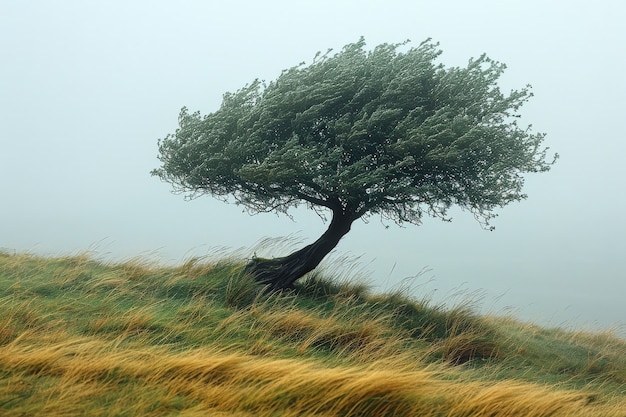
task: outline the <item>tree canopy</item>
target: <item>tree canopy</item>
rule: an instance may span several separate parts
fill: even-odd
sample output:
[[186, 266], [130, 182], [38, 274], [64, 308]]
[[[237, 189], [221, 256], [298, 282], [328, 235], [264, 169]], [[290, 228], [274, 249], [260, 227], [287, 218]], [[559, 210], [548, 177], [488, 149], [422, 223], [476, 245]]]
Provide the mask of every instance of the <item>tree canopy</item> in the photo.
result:
[[161, 167], [152, 173], [192, 197], [207, 194], [226, 200], [232, 198], [253, 212], [280, 211], [305, 204], [321, 213], [328, 210], [348, 224], [361, 217], [377, 214], [399, 223], [420, 224], [424, 215], [446, 219], [448, 209], [454, 205], [470, 211], [485, 225], [489, 224], [494, 209], [523, 198], [524, 173], [547, 171], [553, 162], [542, 145], [545, 135], [518, 125], [519, 109], [532, 95], [529, 85], [503, 95], [497, 83], [506, 66], [483, 55], [462, 67], [446, 67], [437, 61], [442, 51], [430, 39], [411, 49], [405, 44], [383, 44], [367, 51], [363, 38], [335, 53], [318, 53], [310, 64], [301, 64], [283, 71], [277, 79], [268, 83], [256, 80], [234, 93], [226, 93], [219, 109], [204, 116], [182, 109], [179, 118], [179, 128], [159, 143]]

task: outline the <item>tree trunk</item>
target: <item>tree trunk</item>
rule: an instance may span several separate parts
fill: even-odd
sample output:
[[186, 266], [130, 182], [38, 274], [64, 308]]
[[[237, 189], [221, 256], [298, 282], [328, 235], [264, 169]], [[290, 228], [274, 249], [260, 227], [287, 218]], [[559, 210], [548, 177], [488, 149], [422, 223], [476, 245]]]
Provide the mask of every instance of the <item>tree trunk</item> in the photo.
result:
[[317, 267], [324, 257], [336, 247], [342, 237], [349, 232], [353, 218], [341, 212], [333, 211], [333, 216], [330, 225], [324, 234], [313, 243], [284, 257], [269, 259], [254, 258], [246, 265], [246, 271], [253, 275], [256, 281], [269, 286], [272, 291], [291, 287], [293, 283], [304, 275]]

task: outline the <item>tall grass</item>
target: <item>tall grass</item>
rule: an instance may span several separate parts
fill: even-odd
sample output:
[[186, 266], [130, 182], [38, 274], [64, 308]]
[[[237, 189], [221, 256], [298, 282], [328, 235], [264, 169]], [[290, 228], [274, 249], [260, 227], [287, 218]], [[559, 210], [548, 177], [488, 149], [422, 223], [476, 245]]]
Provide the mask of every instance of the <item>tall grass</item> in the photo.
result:
[[347, 280], [331, 280], [314, 273], [294, 290], [278, 294], [261, 292], [241, 271], [243, 263], [230, 259], [218, 262], [189, 259], [179, 266], [167, 267], [138, 259], [107, 265], [83, 255], [63, 258], [41, 258], [29, 255], [0, 253], [0, 415], [93, 416], [437, 416], [558, 416], [622, 417], [626, 416], [626, 342], [611, 335], [547, 329], [505, 318], [478, 316], [468, 304], [449, 309], [413, 299], [408, 293], [372, 294], [365, 285]]
[[105, 342], [91, 338], [62, 340], [43, 346], [33, 340], [31, 335], [3, 347], [0, 356], [5, 382], [0, 388], [0, 398], [6, 415], [21, 415], [25, 412], [40, 415], [67, 415], [86, 413], [90, 415], [166, 415], [173, 412], [221, 412], [225, 415], [239, 415], [243, 413], [259, 416], [288, 415], [314, 415], [337, 416], [355, 415], [484, 416], [622, 416], [624, 401], [611, 404], [594, 404], [595, 397], [588, 393], [557, 390], [534, 384], [511, 381], [480, 382], [460, 378], [451, 370], [441, 366], [426, 366], [421, 369], [407, 364], [405, 360], [377, 362], [355, 366], [326, 366], [321, 361], [271, 358], [205, 348], [174, 352], [165, 348], [134, 345], [122, 347], [118, 342]]

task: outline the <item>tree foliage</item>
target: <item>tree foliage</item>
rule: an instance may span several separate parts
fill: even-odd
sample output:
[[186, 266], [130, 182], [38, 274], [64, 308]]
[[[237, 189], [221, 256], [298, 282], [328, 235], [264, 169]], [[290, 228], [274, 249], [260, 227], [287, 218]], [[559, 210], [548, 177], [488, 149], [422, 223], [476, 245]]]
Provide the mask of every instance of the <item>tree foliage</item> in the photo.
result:
[[226, 199], [230, 196], [253, 212], [285, 211], [302, 203], [341, 212], [354, 219], [371, 214], [379, 214], [396, 222], [420, 223], [424, 214], [444, 218], [452, 204], [470, 210], [487, 225], [494, 208], [522, 199], [523, 173], [549, 170], [550, 164], [541, 145], [544, 135], [517, 126], [518, 108], [532, 96], [528, 86], [504, 95], [496, 83], [506, 66], [484, 56], [470, 60], [465, 67], [446, 68], [436, 61], [441, 52], [436, 44], [427, 41], [404, 52], [399, 51], [405, 44], [383, 44], [368, 52], [363, 38], [333, 55], [319, 53], [311, 64], [291, 67], [267, 85], [257, 80], [234, 93], [226, 93], [218, 110], [205, 116], [182, 109], [179, 118], [180, 129], [159, 142], [160, 159], [164, 166], [152, 172], [190, 195], [208, 194]]
[[317, 54], [312, 63], [298, 65], [282, 72], [278, 78], [268, 84], [257, 80], [234, 93], [226, 93], [219, 109], [204, 116], [181, 109], [178, 130], [158, 143], [162, 167], [152, 172], [191, 197], [208, 194], [228, 201], [231, 197], [252, 212], [278, 211], [286, 213], [292, 208], [304, 203], [321, 214], [329, 211], [333, 214], [329, 228], [316, 242], [286, 257], [270, 260], [253, 260], [248, 267], [258, 280], [282, 289], [317, 266], [323, 257], [334, 248], [355, 219], [377, 214], [396, 222], [420, 224], [425, 214], [446, 220], [449, 207], [456, 205], [471, 212], [487, 227], [495, 209], [526, 197], [522, 192], [525, 173], [547, 171], [555, 160], [547, 160], [547, 148], [542, 147], [544, 135], [518, 126], [519, 109], [532, 95], [529, 86], [503, 94], [496, 83], [506, 67], [484, 55], [469, 61], [465, 67], [447, 67], [437, 62], [441, 51], [430, 39], [411, 49], [404, 44], [382, 44], [368, 51], [362, 39], [335, 53]]

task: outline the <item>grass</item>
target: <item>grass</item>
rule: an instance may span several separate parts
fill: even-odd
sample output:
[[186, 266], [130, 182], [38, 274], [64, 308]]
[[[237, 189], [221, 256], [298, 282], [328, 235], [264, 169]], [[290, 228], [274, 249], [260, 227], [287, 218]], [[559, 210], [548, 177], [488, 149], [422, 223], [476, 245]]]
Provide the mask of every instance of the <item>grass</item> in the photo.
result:
[[483, 416], [488, 417], [559, 416], [626, 417], [626, 341], [608, 333], [569, 332], [559, 329], [548, 329], [509, 318], [476, 315], [470, 303], [449, 310], [411, 297], [405, 292], [371, 294], [366, 285], [328, 278], [322, 273], [309, 274], [294, 290], [280, 294], [264, 292], [242, 273], [243, 264], [233, 259], [210, 263], [193, 258], [176, 267], [165, 267], [140, 259], [114, 264], [101, 263], [85, 255], [60, 258], [49, 258], [0, 252], [0, 416], [99, 416]]

